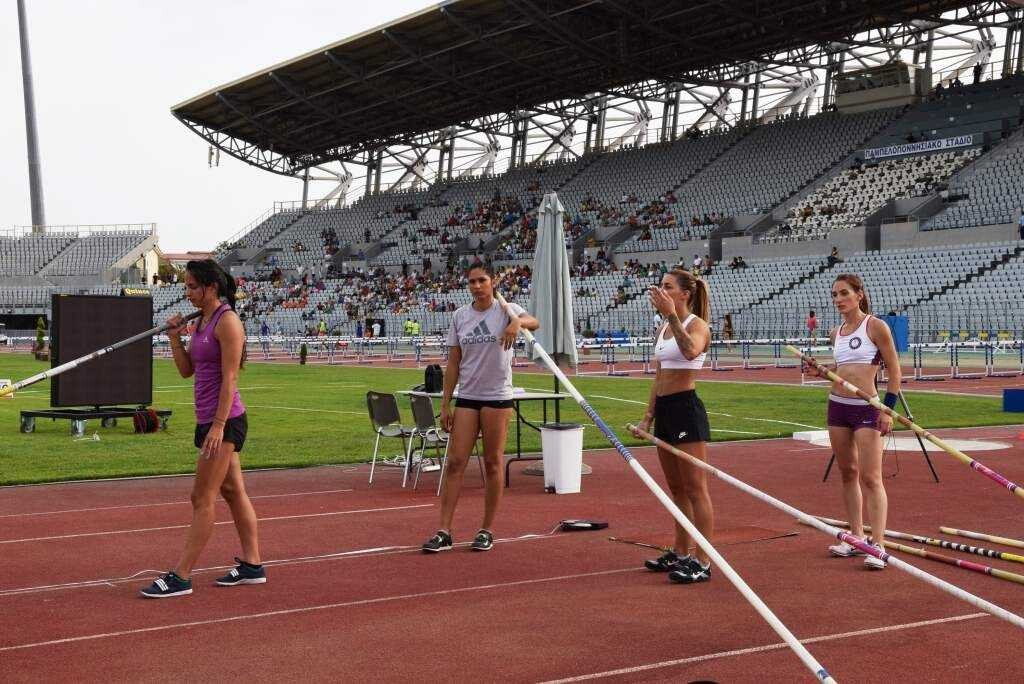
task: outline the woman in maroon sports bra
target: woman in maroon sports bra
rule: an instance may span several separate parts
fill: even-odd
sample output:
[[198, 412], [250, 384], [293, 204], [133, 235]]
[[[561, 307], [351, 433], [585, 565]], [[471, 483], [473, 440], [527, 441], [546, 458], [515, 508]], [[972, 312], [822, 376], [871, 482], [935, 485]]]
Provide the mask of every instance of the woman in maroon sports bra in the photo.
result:
[[[887, 521], [887, 498], [882, 477], [883, 436], [891, 431], [892, 419], [836, 382], [830, 390], [827, 418], [830, 441], [841, 473], [844, 501], [852, 534], [864, 539], [864, 508], [873, 534], [866, 541], [880, 547]], [[885, 322], [871, 315], [868, 295], [860, 276], [841, 273], [832, 284], [832, 298], [841, 318], [841, 324], [831, 331], [837, 375], [870, 395], [876, 395], [875, 381], [880, 362], [884, 361], [888, 372], [887, 390], [883, 403], [893, 409], [900, 395], [901, 369], [891, 332]], [[864, 555], [854, 547], [842, 542], [829, 547], [830, 554], [839, 557]], [[865, 555], [864, 564], [869, 569], [884, 569], [885, 562], [873, 556]]]

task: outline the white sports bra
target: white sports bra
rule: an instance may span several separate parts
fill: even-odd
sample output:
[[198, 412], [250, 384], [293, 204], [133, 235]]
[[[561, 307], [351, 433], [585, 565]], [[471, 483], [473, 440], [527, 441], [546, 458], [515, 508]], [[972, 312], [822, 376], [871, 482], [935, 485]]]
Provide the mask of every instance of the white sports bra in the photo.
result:
[[[682, 353], [674, 337], [664, 338], [664, 332], [667, 325], [658, 330], [658, 337], [654, 351], [655, 357], [662, 368], [671, 369], [686, 369], [697, 370], [703, 367], [706, 356], [706, 350], [692, 360], [687, 359]], [[691, 313], [682, 323], [683, 330], [687, 328], [692, 319], [696, 318], [696, 315]]]
[[873, 343], [868, 334], [868, 321], [873, 317], [869, 314], [865, 316], [860, 325], [850, 335], [841, 335], [842, 323], [837, 331], [836, 336], [833, 355], [837, 366], [848, 364], [863, 364], [880, 365], [881, 356], [877, 346]]

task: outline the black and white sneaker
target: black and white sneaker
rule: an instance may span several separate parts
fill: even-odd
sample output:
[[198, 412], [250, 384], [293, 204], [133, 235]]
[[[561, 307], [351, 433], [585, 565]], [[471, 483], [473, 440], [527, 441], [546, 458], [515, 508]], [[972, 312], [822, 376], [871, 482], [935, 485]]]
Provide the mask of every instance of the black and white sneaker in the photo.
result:
[[169, 571], [168, 573], [154, 581], [152, 585], [141, 590], [142, 596], [148, 598], [163, 598], [187, 595], [192, 594], [192, 583], [191, 579], [184, 579], [180, 577], [173, 571]]
[[423, 552], [430, 553], [435, 553], [453, 549], [453, 544], [452, 537], [447, 531], [439, 530], [433, 537], [423, 544], [421, 548]]
[[691, 558], [687, 564], [681, 565], [676, 569], [669, 572], [668, 577], [672, 582], [684, 584], [690, 584], [704, 582], [710, 580], [711, 576], [710, 564], [705, 566], [695, 559]]
[[470, 548], [474, 551], [488, 551], [492, 549], [494, 544], [492, 533], [488, 530], [482, 529], [476, 534]]
[[648, 559], [644, 561], [644, 566], [649, 570], [656, 572], [669, 572], [686, 563], [692, 558], [688, 555], [680, 557], [676, 554], [674, 550], [667, 550], [665, 553], [656, 559]]
[[238, 566], [229, 571], [227, 575], [221, 577], [216, 580], [216, 584], [220, 586], [233, 586], [266, 583], [267, 579], [265, 570], [263, 565], [254, 565], [235, 557]]

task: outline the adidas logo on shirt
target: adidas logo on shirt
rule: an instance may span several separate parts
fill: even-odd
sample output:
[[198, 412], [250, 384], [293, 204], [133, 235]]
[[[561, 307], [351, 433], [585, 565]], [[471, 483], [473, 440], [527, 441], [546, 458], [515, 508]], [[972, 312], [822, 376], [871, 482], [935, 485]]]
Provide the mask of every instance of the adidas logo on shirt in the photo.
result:
[[460, 340], [460, 344], [464, 345], [471, 344], [491, 343], [496, 342], [496, 338], [491, 332], [486, 324], [486, 321], [482, 320], [473, 328], [470, 334]]

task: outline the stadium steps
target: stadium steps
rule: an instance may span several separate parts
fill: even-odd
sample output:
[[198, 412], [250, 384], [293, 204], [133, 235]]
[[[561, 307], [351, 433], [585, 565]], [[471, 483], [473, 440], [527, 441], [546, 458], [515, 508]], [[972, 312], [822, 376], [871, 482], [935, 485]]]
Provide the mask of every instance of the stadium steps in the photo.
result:
[[[948, 188], [954, 188], [962, 185], [966, 185], [965, 181], [993, 164], [997, 164], [1007, 154], [1013, 152], [1017, 143], [1024, 137], [1024, 126], [1019, 126], [1008, 136], [997, 142], [972, 162], [963, 167], [947, 179], [946, 184]], [[927, 218], [929, 220], [944, 213], [946, 209], [957, 204], [959, 200], [952, 202], [944, 203], [940, 210]]]
[[[281, 251], [279, 247], [274, 247], [268, 248], [266, 245], [277, 237], [283, 234], [310, 212], [303, 211], [296, 212], [294, 217], [289, 221], [278, 231], [265, 240], [262, 247], [255, 254], [244, 263], [251, 265], [259, 265], [272, 253]], [[274, 217], [270, 216], [267, 220], [268, 222]]]
[[823, 273], [832, 270], [834, 263], [831, 267], [827, 262], [822, 262], [813, 269], [805, 273], [779, 288], [770, 292], [754, 302], [749, 302], [735, 311], [727, 312], [732, 314], [739, 313], [770, 302], [775, 298], [791, 290], [797, 286], [803, 283], [816, 278]]
[[[772, 220], [772, 226], [782, 221], [787, 214], [789, 209], [796, 205], [855, 162], [859, 151], [873, 146], [874, 141], [881, 139], [903, 119], [906, 114], [902, 114], [894, 119], [883, 123], [834, 164], [770, 209], [767, 213]], [[767, 232], [766, 228], [758, 232]]]
[[36, 270], [34, 275], [41, 275], [59, 259], [77, 244], [78, 240], [71, 240], [67, 245], [54, 255], [52, 259], [45, 263], [40, 268]]
[[1018, 245], [992, 261], [987, 265], [980, 267], [973, 272], [967, 274], [929, 293], [913, 302], [910, 306], [916, 306], [923, 303], [932, 302], [935, 298], [946, 294], [976, 279], [987, 275], [1014, 260], [1018, 259], [1024, 251], [1024, 246]]

